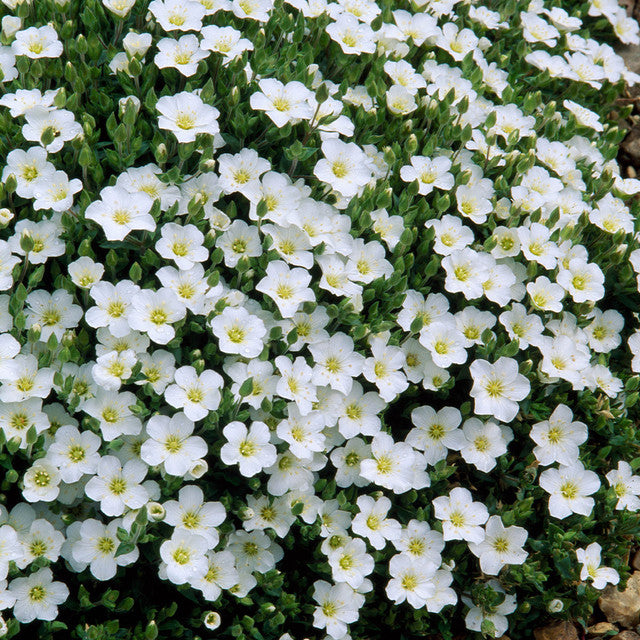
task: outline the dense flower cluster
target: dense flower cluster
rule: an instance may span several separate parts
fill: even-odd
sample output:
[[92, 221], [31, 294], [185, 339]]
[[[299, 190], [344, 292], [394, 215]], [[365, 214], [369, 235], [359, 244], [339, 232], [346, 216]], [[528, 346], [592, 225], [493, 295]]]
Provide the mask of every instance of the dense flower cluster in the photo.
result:
[[588, 604], [595, 591], [620, 580], [619, 545], [639, 530], [640, 478], [629, 412], [637, 399], [640, 347], [637, 318], [618, 301], [635, 294], [640, 265], [634, 210], [640, 180], [622, 176], [613, 155], [621, 133], [606, 117], [617, 86], [638, 81], [611, 47], [589, 35], [612, 32], [624, 43], [640, 43], [638, 27], [613, 0], [563, 8], [542, 0], [526, 2], [322, 0], [54, 0], [4, 0], [0, 57], [0, 130], [11, 132], [1, 154], [0, 325], [0, 435], [5, 476], [0, 499], [0, 607], [14, 635], [20, 623], [55, 620], [72, 601], [84, 602], [69, 572], [108, 583], [142, 567], [201, 605], [204, 626], [240, 636], [255, 623], [232, 608], [264, 602], [263, 614], [280, 611], [254, 638], [318, 632], [333, 640], [348, 638], [382, 602], [410, 622], [462, 619], [467, 630], [499, 638], [516, 612], [558, 610], [554, 602]]

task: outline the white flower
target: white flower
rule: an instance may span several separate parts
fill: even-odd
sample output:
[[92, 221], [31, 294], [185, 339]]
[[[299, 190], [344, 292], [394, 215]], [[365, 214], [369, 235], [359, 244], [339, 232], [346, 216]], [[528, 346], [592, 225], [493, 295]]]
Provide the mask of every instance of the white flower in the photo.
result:
[[100, 192], [101, 200], [91, 203], [85, 211], [85, 218], [95, 221], [101, 226], [108, 241], [122, 240], [133, 230], [139, 230], [154, 231], [156, 227], [155, 221], [149, 213], [153, 204], [152, 198], [145, 193], [131, 194], [120, 186], [104, 187]]
[[133, 329], [145, 332], [155, 343], [166, 345], [175, 335], [175, 329], [170, 325], [186, 316], [186, 309], [173, 291], [164, 288], [157, 291], [149, 290], [140, 290], [132, 300], [132, 307], [129, 312], [128, 325]]
[[197, 134], [202, 133], [212, 135], [219, 133], [220, 129], [217, 119], [221, 113], [216, 108], [204, 103], [200, 97], [186, 90], [175, 95], [161, 97], [156, 104], [156, 109], [160, 114], [158, 121], [159, 128], [173, 132], [179, 143], [195, 142]]
[[400, 176], [404, 182], [409, 182], [418, 181], [419, 191], [419, 195], [427, 195], [432, 192], [435, 187], [448, 192], [454, 186], [455, 180], [453, 176], [449, 171], [452, 165], [451, 161], [447, 158], [443, 156], [436, 157], [432, 159], [424, 156], [413, 156], [410, 160], [411, 165], [406, 165], [400, 168]]
[[544, 326], [540, 317], [535, 314], [528, 314], [525, 306], [519, 303], [512, 303], [510, 311], [505, 311], [499, 315], [499, 319], [512, 340], [517, 339], [519, 344], [520, 348], [525, 349], [531, 344], [537, 346], [541, 341], [541, 337], [544, 330]]
[[140, 290], [138, 286], [129, 281], [125, 280], [116, 283], [116, 285], [106, 281], [97, 283], [91, 287], [89, 294], [97, 304], [85, 312], [85, 320], [89, 326], [96, 328], [107, 327], [114, 337], [118, 338], [123, 337], [130, 332], [128, 317], [132, 300]]
[[372, 53], [376, 50], [375, 35], [370, 26], [363, 24], [351, 15], [343, 14], [337, 17], [336, 21], [329, 24], [325, 29], [330, 38], [339, 44], [344, 54], [351, 55], [365, 53]]
[[73, 304], [73, 298], [66, 290], [58, 289], [52, 293], [42, 290], [33, 291], [27, 296], [26, 305], [27, 328], [31, 328], [36, 324], [41, 327], [40, 340], [45, 343], [53, 334], [60, 342], [66, 330], [77, 327], [83, 315], [82, 308], [77, 305]]
[[250, 97], [250, 105], [252, 109], [264, 111], [279, 129], [289, 122], [296, 123], [302, 119], [309, 120], [315, 114], [310, 101], [315, 99], [314, 94], [301, 83], [296, 81], [289, 82], [285, 84], [273, 78], [267, 78], [259, 81], [260, 92], [253, 93]]
[[136, 0], [102, 0], [103, 5], [116, 16], [123, 18], [127, 16], [135, 4]]
[[279, 422], [276, 431], [278, 437], [289, 444], [290, 451], [297, 457], [301, 459], [311, 459], [314, 452], [321, 452], [325, 449], [324, 422], [319, 411], [311, 411], [303, 416], [292, 402], [288, 407], [288, 414], [287, 418]]
[[435, 563], [425, 559], [417, 560], [408, 555], [398, 554], [391, 558], [389, 565], [389, 571], [391, 578], [386, 587], [386, 595], [396, 604], [400, 604], [406, 600], [414, 609], [423, 608], [435, 592], [435, 586], [432, 580], [438, 567]]
[[24, 55], [32, 59], [45, 58], [56, 58], [60, 57], [63, 51], [63, 46], [58, 38], [58, 34], [53, 27], [49, 25], [41, 27], [31, 27], [17, 32], [11, 47], [15, 55]]
[[195, 485], [187, 485], [180, 488], [177, 501], [173, 500], [168, 501], [163, 504], [166, 513], [163, 521], [177, 529], [182, 529], [201, 536], [207, 540], [211, 549], [217, 545], [219, 538], [216, 528], [225, 520], [226, 514], [224, 507], [218, 502], [205, 502], [202, 489]]
[[347, 396], [351, 391], [354, 378], [361, 374], [364, 357], [355, 352], [352, 338], [343, 333], [337, 332], [327, 342], [318, 342], [308, 347], [314, 359], [315, 365], [313, 369], [313, 383], [317, 385], [330, 385], [332, 389], [339, 391]]
[[3, 523], [0, 527], [0, 582], [5, 580], [8, 574], [10, 562], [17, 560], [24, 554], [15, 528], [9, 524]]
[[147, 8], [165, 31], [188, 31], [192, 30], [199, 31], [202, 27], [202, 20], [205, 15], [205, 8], [200, 2], [193, 0], [153, 0]]
[[426, 522], [413, 519], [401, 530], [399, 538], [392, 541], [393, 545], [404, 555], [410, 557], [418, 563], [422, 562], [433, 563], [437, 565], [441, 563], [441, 553], [445, 546], [442, 534], [436, 530], [432, 530]]
[[475, 50], [478, 45], [478, 39], [474, 32], [469, 29], [465, 29], [459, 30], [457, 25], [452, 22], [448, 22], [442, 26], [441, 32], [436, 36], [435, 41], [436, 45], [446, 51], [457, 61], [462, 61], [466, 54]]
[[247, 18], [259, 21], [260, 22], [267, 22], [270, 16], [270, 12], [274, 6], [273, 0], [231, 0], [231, 11], [239, 18], [245, 19]]
[[530, 384], [527, 378], [518, 373], [518, 363], [511, 358], [501, 357], [493, 364], [479, 359], [474, 361], [470, 366], [470, 370], [473, 381], [473, 385], [470, 394], [475, 400], [475, 413], [482, 415], [493, 415], [497, 420], [507, 423], [512, 422], [519, 410], [518, 401], [522, 400], [527, 397], [530, 391]]
[[320, 180], [328, 184], [346, 198], [353, 196], [372, 179], [372, 171], [367, 156], [361, 148], [354, 143], [346, 143], [334, 138], [323, 141], [321, 148], [324, 158], [318, 161], [314, 168], [314, 175]]
[[177, 369], [174, 375], [175, 383], [167, 387], [164, 393], [165, 398], [169, 405], [183, 410], [186, 417], [193, 421], [203, 420], [212, 411], [216, 410], [220, 404], [223, 379], [219, 374], [211, 370], [205, 370], [199, 376], [194, 367], [186, 366]]
[[569, 261], [568, 268], [563, 268], [559, 270], [557, 277], [557, 283], [565, 289], [572, 297], [575, 302], [579, 303], [588, 301], [594, 302], [602, 298], [605, 292], [604, 285], [604, 275], [597, 264], [588, 262], [579, 258], [575, 258]]
[[98, 283], [104, 274], [105, 269], [103, 265], [95, 262], [88, 256], [83, 256], [78, 259], [69, 263], [68, 268], [69, 275], [75, 285], [84, 289], [90, 289], [94, 284]]
[[44, 147], [48, 153], [58, 153], [63, 147], [65, 142], [72, 140], [83, 133], [81, 125], [75, 121], [75, 116], [71, 111], [63, 109], [51, 110], [41, 106], [36, 106], [27, 110], [24, 115], [26, 122], [22, 128], [22, 135], [26, 140], [42, 144], [41, 140], [45, 131], [51, 131], [54, 135], [53, 140]]
[[577, 461], [579, 456], [579, 446], [587, 440], [588, 434], [588, 428], [583, 422], [573, 421], [573, 414], [570, 408], [560, 403], [554, 410], [548, 420], [536, 423], [531, 428], [530, 436], [537, 446], [532, 450], [541, 465], [549, 465], [555, 462], [565, 465], [570, 465]]
[[155, 64], [160, 68], [172, 67], [176, 69], [183, 75], [188, 77], [194, 75], [197, 71], [199, 61], [206, 59], [210, 54], [206, 51], [201, 50], [197, 36], [189, 34], [181, 37], [177, 40], [170, 38], [163, 38], [157, 42], [158, 53], [154, 57]]
[[366, 576], [370, 574], [374, 568], [374, 561], [372, 556], [366, 553], [366, 545], [364, 541], [358, 538], [348, 540], [345, 544], [334, 550], [329, 553], [327, 559], [330, 565], [334, 581], [341, 583], [346, 583], [354, 589], [358, 589], [364, 581]]
[[236, 530], [229, 538], [228, 549], [236, 556], [236, 565], [239, 571], [245, 570], [266, 573], [274, 567], [276, 562], [276, 555], [282, 557], [282, 550], [264, 533], [260, 531], [246, 532], [247, 531]]
[[214, 602], [219, 599], [222, 589], [230, 589], [239, 583], [240, 577], [235, 566], [235, 557], [230, 551], [215, 552], [209, 551], [206, 553], [207, 565], [206, 570], [198, 574], [190, 579], [190, 585], [194, 588], [198, 589], [203, 593], [203, 597], [209, 601]]
[[73, 558], [76, 562], [88, 564], [91, 574], [97, 579], [103, 581], [112, 579], [116, 575], [117, 567], [130, 565], [138, 559], [139, 555], [137, 547], [125, 554], [115, 555], [120, 542], [117, 536], [117, 529], [122, 526], [122, 519], [112, 520], [106, 525], [94, 519], [87, 519], [81, 523], [79, 540], [74, 543], [72, 549]]
[[38, 359], [32, 354], [27, 355], [19, 354], [13, 358], [0, 363], [0, 380], [2, 384], [0, 388], [0, 402], [21, 402], [33, 397], [46, 398], [52, 390], [54, 371], [49, 368], [38, 369]]
[[360, 473], [362, 477], [391, 490], [395, 493], [403, 493], [413, 488], [413, 471], [412, 467], [416, 455], [412, 447], [405, 443], [395, 443], [391, 435], [385, 433], [380, 433], [373, 438], [371, 445], [371, 458], [362, 460]]
[[553, 283], [545, 276], [538, 276], [534, 282], [530, 282], [526, 285], [526, 289], [529, 295], [534, 308], [545, 311], [562, 312], [562, 300], [565, 295], [565, 290], [559, 284]]
[[526, 529], [517, 526], [505, 527], [499, 516], [491, 516], [486, 522], [484, 540], [480, 543], [469, 543], [470, 551], [479, 558], [481, 571], [489, 575], [497, 575], [502, 567], [508, 564], [523, 564], [528, 554], [522, 548], [528, 536]]
[[358, 593], [345, 583], [331, 585], [325, 581], [320, 580], [314, 583], [313, 599], [318, 603], [314, 613], [313, 627], [322, 629], [326, 628], [327, 633], [336, 640], [340, 640], [347, 635], [347, 625], [357, 621], [359, 616], [358, 611], [365, 601], [364, 596]]
[[227, 441], [221, 448], [220, 455], [222, 462], [227, 465], [239, 464], [241, 475], [249, 477], [257, 474], [264, 468], [273, 464], [276, 460], [276, 447], [270, 443], [270, 434], [268, 426], [261, 422], [253, 422], [249, 430], [242, 422], [235, 421], [226, 425], [222, 431]]
[[23, 497], [29, 502], [53, 502], [58, 496], [60, 491], [59, 484], [61, 480], [60, 471], [45, 458], [35, 462], [25, 473], [23, 477], [24, 488], [22, 492]]
[[229, 226], [216, 240], [216, 246], [222, 249], [224, 256], [224, 262], [227, 267], [235, 267], [241, 259], [246, 258], [262, 256], [262, 247], [258, 229], [252, 225], [248, 225], [244, 220], [235, 220]]
[[458, 428], [461, 422], [461, 415], [459, 409], [452, 407], [445, 407], [436, 412], [432, 407], [422, 406], [412, 410], [411, 421], [415, 426], [409, 433], [405, 440], [410, 445], [423, 452], [428, 463], [433, 465], [446, 457], [448, 450], [459, 450], [465, 445], [466, 441], [464, 434]]
[[111, 391], [119, 389], [123, 381], [131, 377], [132, 370], [137, 361], [136, 355], [134, 351], [130, 349], [125, 349], [121, 352], [115, 351], [108, 352], [98, 356], [95, 366], [93, 364], [91, 373], [94, 380], [101, 388]]
[[362, 385], [354, 380], [350, 393], [341, 399], [341, 408], [338, 420], [338, 429], [343, 436], [349, 439], [356, 435], [375, 436], [381, 429], [381, 423], [379, 415], [386, 406], [385, 401], [375, 392], [363, 392]]
[[580, 574], [580, 579], [584, 581], [590, 578], [594, 588], [599, 590], [603, 589], [609, 583], [614, 585], [618, 584], [620, 577], [617, 571], [612, 568], [601, 566], [601, 553], [602, 549], [600, 544], [594, 542], [584, 549], [580, 548], [576, 550], [576, 555], [579, 562], [583, 565]]
[[195, 462], [205, 457], [208, 450], [206, 442], [200, 436], [192, 436], [195, 425], [184, 413], [179, 412], [170, 418], [166, 416], [158, 415], [152, 416], [146, 425], [145, 429], [149, 437], [141, 446], [140, 455], [143, 461], [152, 466], [163, 464], [165, 470], [168, 474], [176, 476], [185, 476], [193, 466]]
[[466, 462], [472, 464], [478, 469], [486, 473], [495, 467], [497, 463], [497, 458], [507, 452], [507, 444], [513, 437], [511, 430], [505, 426], [500, 426], [491, 421], [484, 423], [476, 418], [467, 419], [462, 428], [466, 441], [459, 451]]
[[34, 620], [54, 620], [58, 614], [58, 605], [66, 601], [69, 595], [69, 590], [63, 582], [53, 582], [53, 574], [50, 568], [42, 568], [27, 577], [16, 578], [9, 583], [8, 590], [15, 599], [15, 604], [13, 610], [14, 617], [21, 623], [28, 623]]
[[[473, 606], [473, 603], [467, 598], [463, 597], [463, 601], [471, 608], [465, 618], [465, 623], [468, 630], [481, 632], [483, 623], [487, 621], [493, 624], [494, 629], [493, 634], [495, 638], [500, 637], [508, 630], [508, 621], [507, 616], [515, 611], [517, 604], [515, 595], [505, 594], [504, 599], [502, 603], [492, 608], [491, 612], [486, 611], [480, 606]], [[486, 584], [494, 591], [504, 594], [504, 590], [497, 580], [491, 580]]]
[[102, 443], [98, 435], [90, 431], [80, 432], [74, 425], [64, 425], [55, 431], [54, 440], [47, 450], [46, 458], [59, 469], [62, 482], [69, 483], [77, 482], [85, 474], [95, 474], [100, 457], [98, 451]]
[[180, 198], [180, 189], [176, 186], [162, 182], [158, 176], [162, 171], [156, 164], [148, 164], [142, 167], [133, 167], [122, 173], [118, 176], [115, 186], [124, 189], [127, 193], [134, 194], [146, 194], [151, 198], [160, 200], [161, 211], [165, 211]]
[[64, 171], [57, 171], [38, 178], [32, 184], [34, 202], [33, 206], [35, 210], [48, 209], [59, 212], [65, 211], [71, 208], [73, 204], [73, 195], [82, 190], [82, 182], [76, 178], [70, 180]]
[[606, 478], [613, 489], [618, 500], [616, 504], [616, 510], [628, 509], [630, 511], [636, 511], [640, 509], [640, 476], [633, 475], [631, 466], [626, 461], [619, 461], [617, 469], [613, 469], [606, 474]]
[[193, 267], [195, 263], [203, 262], [209, 258], [209, 251], [203, 246], [204, 236], [194, 225], [188, 224], [184, 226], [173, 223], [166, 223], [161, 228], [161, 237], [155, 244], [156, 251], [164, 258], [173, 260], [180, 270], [187, 270]]
[[311, 276], [305, 269], [299, 268], [290, 269], [284, 261], [272, 261], [267, 265], [266, 276], [256, 284], [256, 290], [266, 294], [275, 302], [283, 318], [290, 318], [296, 313], [300, 305], [306, 301], [315, 301], [315, 294], [308, 286], [311, 280]]
[[149, 500], [149, 495], [146, 489], [141, 484], [147, 473], [147, 465], [140, 460], [132, 459], [126, 462], [123, 466], [116, 456], [107, 455], [102, 457], [98, 465], [96, 475], [90, 479], [85, 488], [86, 495], [93, 500], [100, 502], [100, 508], [105, 515], [112, 516], [121, 516], [127, 509], [138, 509], [144, 506]]
[[[54, 165], [47, 161], [48, 154], [46, 150], [41, 147], [32, 147], [26, 150], [14, 149], [6, 157], [7, 164], [2, 173], [2, 181], [5, 182], [10, 174], [16, 178], [17, 185], [16, 190], [17, 195], [24, 198], [34, 198], [34, 187], [39, 181], [54, 175], [56, 172]], [[15, 117], [21, 114], [11, 114]]]
[[591, 513], [594, 505], [594, 499], [589, 496], [597, 491], [600, 487], [600, 481], [596, 473], [585, 469], [581, 462], [576, 461], [569, 465], [561, 465], [557, 468], [548, 469], [542, 472], [539, 479], [540, 486], [550, 494], [549, 501], [549, 513], [554, 517], [562, 519], [574, 513], [587, 516]]
[[489, 516], [486, 506], [482, 503], [473, 501], [471, 493], [463, 487], [456, 487], [450, 491], [449, 496], [439, 496], [432, 501], [436, 518], [442, 521], [443, 535], [445, 541], [452, 540], [465, 540], [471, 543], [481, 543], [486, 535], [482, 528]]
[[391, 402], [409, 386], [408, 380], [401, 370], [405, 362], [404, 352], [398, 347], [388, 345], [386, 337], [382, 336], [375, 336], [370, 339], [370, 345], [372, 356], [366, 359], [363, 364], [363, 377], [377, 386], [381, 397], [387, 402]]
[[260, 176], [271, 169], [270, 161], [260, 157], [254, 149], [244, 148], [237, 155], [223, 154], [218, 158], [220, 185], [226, 194], [240, 192], [251, 200], [260, 194]]
[[354, 281], [367, 284], [381, 277], [388, 279], [393, 272], [393, 267], [389, 261], [385, 259], [385, 249], [379, 242], [375, 241], [366, 243], [363, 239], [355, 239], [352, 244], [347, 265], [350, 271], [349, 278]]
[[287, 356], [277, 356], [275, 359], [275, 364], [282, 377], [280, 379], [277, 384], [276, 391], [278, 395], [284, 398], [295, 402], [302, 415], [308, 414], [313, 408], [313, 404], [317, 399], [315, 386], [311, 381], [313, 373], [311, 368], [307, 364], [303, 357], [297, 357], [293, 362]]
[[254, 50], [253, 43], [249, 40], [242, 37], [242, 32], [237, 30], [230, 26], [226, 26], [222, 27], [214, 25], [209, 25], [202, 28], [201, 33], [203, 37], [200, 45], [203, 49], [207, 49], [223, 55], [224, 57], [224, 65], [241, 55], [244, 50]]
[[242, 307], [225, 307], [220, 315], [213, 318], [210, 323], [213, 334], [218, 338], [220, 350], [225, 353], [238, 354], [246, 358], [255, 358], [260, 355], [264, 347], [264, 340], [267, 330], [263, 321], [257, 316], [250, 313]]
[[463, 249], [454, 251], [443, 258], [441, 264], [446, 273], [445, 284], [446, 291], [453, 293], [461, 292], [468, 301], [484, 295], [484, 284], [491, 278], [491, 269], [495, 266], [495, 262], [491, 255], [483, 252], [477, 252], [468, 247]]
[[170, 540], [165, 540], [160, 547], [160, 555], [166, 566], [166, 574], [169, 580], [175, 584], [184, 584], [194, 577], [207, 571], [207, 561], [205, 554], [208, 549], [208, 543], [206, 539], [199, 535], [180, 529], [175, 529]]
[[384, 496], [376, 500], [369, 496], [360, 495], [357, 500], [357, 505], [360, 511], [354, 518], [350, 528], [357, 535], [367, 538], [373, 547], [379, 550], [384, 548], [388, 540], [393, 542], [399, 538], [401, 533], [401, 526], [399, 522], [391, 518], [386, 518], [392, 502]]
[[358, 437], [350, 437], [347, 441], [344, 447], [333, 448], [329, 458], [336, 468], [335, 480], [338, 487], [347, 487], [353, 484], [360, 487], [366, 485], [368, 481], [360, 476], [360, 471], [361, 461], [370, 457], [370, 446]]
[[463, 335], [453, 322], [436, 321], [421, 329], [419, 336], [419, 342], [428, 350], [435, 365], [442, 368], [448, 368], [453, 364], [461, 364], [467, 361], [467, 353], [465, 349], [465, 339]]
[[139, 418], [135, 416], [129, 407], [136, 404], [136, 396], [130, 392], [123, 392], [99, 390], [95, 398], [91, 398], [84, 402], [82, 408], [89, 415], [99, 420], [103, 439], [111, 441], [122, 435], [138, 435], [143, 427]]

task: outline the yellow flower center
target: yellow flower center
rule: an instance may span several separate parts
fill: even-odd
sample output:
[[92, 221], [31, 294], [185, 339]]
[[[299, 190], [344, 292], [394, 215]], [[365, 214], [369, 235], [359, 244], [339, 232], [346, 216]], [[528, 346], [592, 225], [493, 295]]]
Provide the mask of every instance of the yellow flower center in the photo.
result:
[[121, 495], [126, 492], [127, 485], [126, 481], [120, 477], [114, 477], [110, 482], [108, 486], [110, 492], [117, 496]]

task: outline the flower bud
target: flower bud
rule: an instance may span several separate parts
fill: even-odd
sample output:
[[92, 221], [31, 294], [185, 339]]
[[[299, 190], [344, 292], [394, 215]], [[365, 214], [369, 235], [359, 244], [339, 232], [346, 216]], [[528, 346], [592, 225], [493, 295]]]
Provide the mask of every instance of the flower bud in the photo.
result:
[[220, 626], [221, 622], [221, 617], [219, 613], [214, 611], [210, 611], [205, 614], [203, 621], [204, 625], [210, 630], [215, 630]]
[[146, 504], [147, 515], [150, 521], [160, 521], [164, 519], [166, 512], [164, 508], [160, 503], [156, 502], [150, 502]]
[[156, 148], [154, 154], [156, 160], [160, 165], [166, 162], [168, 155], [167, 148], [164, 143], [160, 143]]
[[74, 342], [76, 338], [76, 332], [72, 330], [67, 330], [63, 335], [61, 340], [61, 344], [66, 347], [70, 347]]
[[202, 477], [208, 470], [208, 465], [205, 460], [201, 459], [196, 461], [187, 474], [187, 478], [192, 479], [198, 479]]
[[130, 31], [123, 40], [123, 46], [126, 52], [130, 56], [136, 56], [143, 57], [151, 46], [152, 36], [147, 33], [140, 34]]
[[547, 610], [551, 613], [558, 613], [562, 611], [564, 607], [562, 600], [556, 598], [550, 601], [547, 606]]
[[33, 250], [35, 243], [30, 231], [27, 230], [22, 233], [20, 240], [20, 247], [25, 254], [29, 253]]
[[15, 192], [17, 187], [17, 180], [14, 174], [12, 173], [7, 176], [4, 186], [5, 193], [11, 194]]
[[10, 39], [14, 36], [16, 32], [20, 30], [22, 25], [22, 20], [16, 16], [7, 15], [2, 18], [2, 31], [3, 35]]
[[6, 208], [0, 208], [0, 226], [4, 226], [8, 224], [12, 220], [14, 216], [10, 209]]
[[255, 513], [253, 509], [249, 507], [245, 506], [238, 511], [238, 516], [243, 520], [249, 520], [254, 517]]
[[118, 106], [119, 104], [119, 116], [123, 117], [128, 105], [133, 105], [136, 114], [139, 113], [141, 106], [141, 102], [138, 97], [133, 95], [129, 95], [119, 99]]

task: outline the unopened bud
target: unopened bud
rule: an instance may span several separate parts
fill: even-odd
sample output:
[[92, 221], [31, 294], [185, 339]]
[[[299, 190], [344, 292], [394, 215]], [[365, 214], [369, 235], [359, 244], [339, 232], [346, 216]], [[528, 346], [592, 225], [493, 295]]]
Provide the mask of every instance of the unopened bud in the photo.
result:
[[149, 520], [154, 521], [160, 521], [164, 519], [166, 512], [164, 508], [160, 503], [156, 502], [149, 502], [146, 506], [147, 513]]
[[61, 344], [66, 347], [67, 347], [71, 346], [74, 342], [76, 338], [76, 333], [72, 330], [67, 330], [63, 335], [61, 340]]
[[2, 33], [8, 38], [12, 38], [15, 33], [20, 30], [22, 25], [22, 21], [19, 17], [15, 16], [7, 15], [2, 18]]
[[154, 153], [156, 161], [161, 164], [166, 162], [168, 155], [167, 148], [164, 143], [160, 143], [156, 148]]
[[206, 628], [210, 630], [214, 630], [218, 628], [221, 624], [221, 617], [219, 613], [214, 611], [209, 611], [204, 616], [203, 622]]
[[141, 106], [141, 102], [139, 98], [133, 95], [129, 95], [119, 99], [118, 106], [119, 104], [119, 113], [122, 118], [129, 104], [132, 104], [136, 114], [139, 113]]
[[187, 474], [190, 479], [198, 479], [202, 477], [208, 470], [208, 465], [206, 461], [202, 459], [195, 462]]
[[254, 510], [252, 508], [248, 507], [243, 507], [238, 511], [238, 516], [243, 520], [249, 520], [253, 518], [255, 514]]
[[20, 241], [20, 247], [25, 254], [30, 253], [33, 249], [35, 245], [34, 239], [29, 231], [24, 231], [21, 236]]
[[11, 212], [11, 210], [7, 208], [0, 208], [0, 225], [4, 226], [5, 225], [9, 223], [13, 218], [14, 216], [13, 212]]
[[547, 610], [551, 613], [557, 613], [562, 611], [564, 607], [562, 600], [556, 598], [550, 601], [547, 606]]

